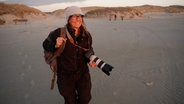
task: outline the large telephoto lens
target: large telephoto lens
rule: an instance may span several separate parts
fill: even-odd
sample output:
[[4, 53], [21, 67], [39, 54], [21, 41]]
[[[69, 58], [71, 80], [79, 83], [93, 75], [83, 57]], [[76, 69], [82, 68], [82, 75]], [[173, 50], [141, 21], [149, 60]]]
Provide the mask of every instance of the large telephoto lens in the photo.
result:
[[91, 62], [95, 62], [98, 68], [100, 68], [105, 74], [109, 76], [110, 74], [110, 73], [114, 67], [106, 63], [96, 56], [95, 57], [94, 52], [92, 49], [88, 51], [88, 53], [87, 51], [85, 55]]

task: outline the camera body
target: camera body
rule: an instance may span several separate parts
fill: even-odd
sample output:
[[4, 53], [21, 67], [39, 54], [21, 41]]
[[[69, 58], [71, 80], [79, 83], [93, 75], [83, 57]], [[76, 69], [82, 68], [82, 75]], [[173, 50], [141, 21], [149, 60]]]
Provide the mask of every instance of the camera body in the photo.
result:
[[85, 53], [85, 57], [89, 59], [91, 63], [92, 62], [94, 62], [98, 65], [96, 66], [101, 69], [105, 74], [109, 76], [110, 74], [110, 73], [114, 67], [106, 63], [96, 56], [95, 57], [93, 49], [91, 49]]

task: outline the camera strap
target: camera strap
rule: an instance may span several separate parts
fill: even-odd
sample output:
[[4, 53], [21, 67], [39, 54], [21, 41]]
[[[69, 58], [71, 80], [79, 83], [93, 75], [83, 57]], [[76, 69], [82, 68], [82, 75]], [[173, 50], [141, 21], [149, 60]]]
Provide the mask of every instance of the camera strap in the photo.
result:
[[74, 40], [68, 31], [67, 27], [66, 29], [66, 34], [69, 39], [70, 43], [75, 46], [85, 51], [89, 51], [90, 49], [90, 43], [88, 39], [88, 48], [85, 48], [76, 44], [75, 44]]

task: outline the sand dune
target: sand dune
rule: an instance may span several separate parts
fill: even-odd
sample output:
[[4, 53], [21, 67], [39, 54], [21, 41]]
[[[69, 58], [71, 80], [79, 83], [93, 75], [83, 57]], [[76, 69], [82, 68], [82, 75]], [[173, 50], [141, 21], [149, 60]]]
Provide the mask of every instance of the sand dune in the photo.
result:
[[[177, 5], [165, 6], [167, 7], [152, 5], [144, 5], [140, 6], [124, 7], [100, 7], [96, 6], [88, 7], [84, 7], [80, 8], [84, 11], [85, 17], [90, 18], [109, 18], [113, 19], [113, 17], [116, 17], [120, 19], [133, 19], [137, 18], [144, 17], [145, 13], [163, 13], [173, 15], [181, 13], [184, 13], [184, 6]], [[50, 16], [55, 16], [59, 18], [63, 18], [65, 17], [64, 10], [66, 9], [59, 9], [52, 12], [48, 12], [46, 13], [39, 10], [35, 8], [27, 6], [28, 5], [18, 4], [12, 4], [1, 2], [0, 3], [0, 25], [2, 25], [12, 23], [16, 24], [15, 20], [20, 20], [19, 23], [23, 19], [29, 22], [29, 21], [40, 20], [47, 18], [50, 18]]]
[[[92, 90], [92, 99], [90, 104], [183, 104], [184, 90], [184, 83], [183, 79], [184, 67], [184, 28], [184, 16], [183, 14], [172, 16], [164, 15], [157, 15], [157, 18], [149, 14], [153, 18], [145, 18], [141, 19], [109, 21], [106, 19], [86, 19], [86, 23], [93, 37], [93, 46], [97, 55], [106, 62], [114, 66], [115, 68], [112, 72], [110, 78], [97, 68], [90, 70], [93, 85]], [[0, 104], [63, 104], [63, 99], [59, 94], [59, 93], [56, 87], [54, 91], [50, 91], [50, 82], [52, 74], [49, 68], [45, 63], [43, 57], [42, 41], [44, 40], [50, 31], [65, 24], [65, 19], [53, 19], [48, 18], [43, 20], [29, 22], [26, 24], [19, 24], [15, 25], [11, 24], [0, 26], [0, 48], [1, 46], [0, 55], [0, 82], [1, 80], [0, 93], [1, 99]]]

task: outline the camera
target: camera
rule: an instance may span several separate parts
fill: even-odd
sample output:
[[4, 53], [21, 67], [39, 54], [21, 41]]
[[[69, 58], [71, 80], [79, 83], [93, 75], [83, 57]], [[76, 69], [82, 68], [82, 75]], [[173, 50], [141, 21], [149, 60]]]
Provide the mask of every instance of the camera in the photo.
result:
[[92, 62], [94, 62], [98, 65], [96, 66], [101, 69], [105, 74], [109, 76], [110, 74], [110, 73], [114, 67], [106, 63], [96, 56], [95, 57], [93, 49], [91, 49], [85, 53], [85, 57], [89, 59], [91, 63]]

